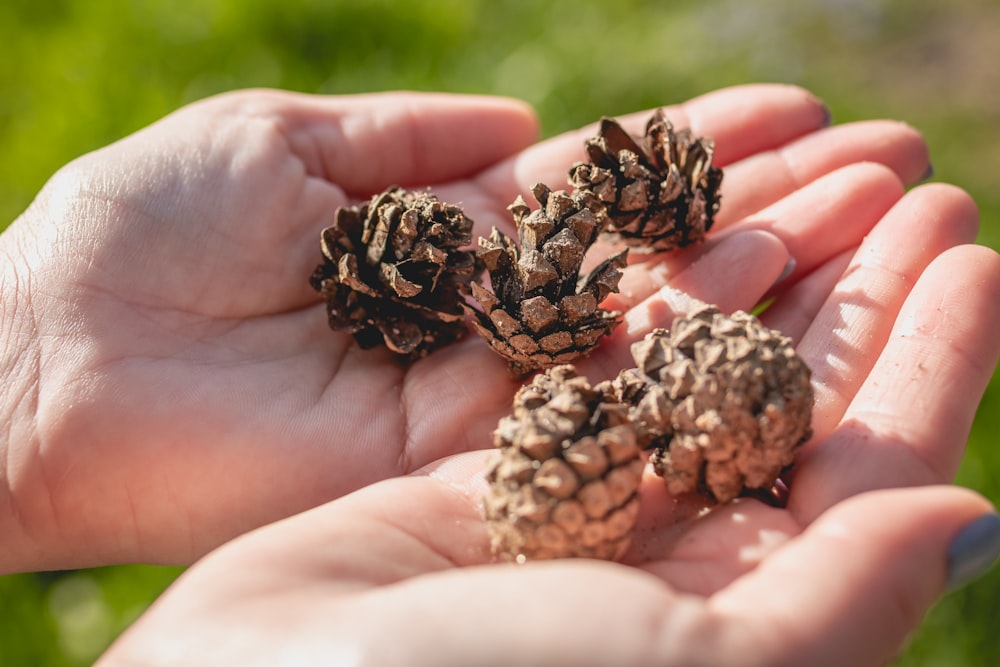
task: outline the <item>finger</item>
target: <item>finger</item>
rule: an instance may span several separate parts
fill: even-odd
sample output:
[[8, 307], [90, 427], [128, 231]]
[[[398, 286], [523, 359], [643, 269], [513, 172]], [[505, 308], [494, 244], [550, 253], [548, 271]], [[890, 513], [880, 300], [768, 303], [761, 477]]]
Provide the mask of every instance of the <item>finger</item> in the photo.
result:
[[913, 288], [872, 371], [857, 392], [832, 435], [804, 452], [795, 475], [788, 507], [804, 522], [842, 499], [871, 489], [941, 483], [950, 480], [957, 470], [978, 404], [1000, 357], [1000, 305], [995, 297], [1000, 291], [1000, 255], [980, 246], [961, 246], [945, 252], [930, 265]]
[[907, 124], [893, 121], [868, 121], [835, 126], [818, 130], [784, 145], [754, 154], [726, 167], [722, 190], [722, 206], [715, 220], [715, 228], [720, 230], [766, 207], [824, 175], [851, 164], [861, 162], [872, 162], [887, 166], [904, 184], [912, 184], [925, 176], [930, 165], [926, 143], [920, 134]]
[[[722, 89], [673, 106], [665, 107], [666, 116], [678, 127], [690, 127], [696, 135], [713, 137], [716, 145], [715, 161], [721, 165], [726, 165], [760, 151], [771, 149], [826, 125], [829, 120], [829, 112], [819, 100], [803, 89], [785, 85], [757, 84]], [[585, 159], [584, 141], [596, 134], [597, 126], [593, 124], [571, 132], [567, 132], [535, 146], [485, 172], [480, 179], [481, 184], [502, 202], [512, 201], [518, 194], [527, 192], [534, 183], [542, 182], [557, 190], [566, 186], [568, 169], [576, 161]], [[620, 119], [628, 131], [639, 134], [650, 113], [646, 110]]]
[[[887, 213], [865, 240], [835, 289], [824, 304], [798, 346], [798, 351], [811, 369], [816, 398], [813, 421], [814, 439], [819, 442], [831, 432], [861, 384], [868, 375], [888, 337], [899, 310], [915, 282], [929, 262], [945, 249], [974, 240], [978, 222], [977, 210], [967, 194], [951, 186], [932, 184], [912, 191]], [[901, 243], [901, 239], [920, 238], [921, 242]]]
[[344, 96], [316, 96], [274, 91], [252, 91], [221, 96], [212, 102], [245, 114], [258, 115], [278, 123], [293, 151], [304, 163], [309, 173], [338, 184], [348, 193], [363, 197], [394, 184], [409, 186], [426, 184], [469, 176], [531, 144], [536, 139], [538, 128], [537, 120], [529, 105], [511, 98], [435, 93], [399, 92]]
[[[333, 500], [244, 534], [219, 548], [206, 561], [216, 566], [236, 558], [248, 572], [257, 566], [266, 571], [277, 566], [284, 571], [292, 558], [300, 571], [320, 571], [328, 574], [330, 590], [389, 585], [409, 577], [452, 568], [486, 563], [491, 560], [487, 530], [477, 499], [458, 490], [449, 482], [425, 474], [380, 481]], [[204, 577], [205, 565], [198, 565]]]
[[860, 163], [846, 166], [820, 178], [772, 205], [722, 232], [720, 236], [736, 231], [750, 228], [765, 229], [780, 238], [795, 260], [794, 271], [784, 279], [783, 285], [791, 285], [800, 277], [808, 274], [831, 258], [858, 244], [905, 193], [897, 176], [884, 166], [872, 163]]
[[851, 499], [827, 511], [798, 538], [786, 543], [752, 572], [709, 599], [709, 607], [723, 621], [741, 629], [737, 636], [758, 664], [828, 666], [885, 664], [897, 651], [947, 585], [949, 545], [963, 527], [993, 510], [985, 500], [969, 491], [940, 487], [876, 492]]
[[[788, 250], [776, 235], [761, 229], [748, 229], [740, 233], [709, 240], [699, 247], [683, 249], [659, 262], [638, 263], [627, 267], [619, 284], [620, 292], [609, 296], [603, 304], [607, 309], [626, 311], [625, 322], [634, 329], [650, 315], [649, 311], [658, 307], [652, 300], [661, 289], [668, 287], [673, 291], [683, 291], [696, 298], [724, 306], [743, 307], [762, 295], [761, 285], [765, 292], [786, 268], [790, 259]], [[670, 322], [663, 323], [661, 318], [653, 318], [657, 321], [644, 327], [665, 326]]]
[[468, 499], [474, 506], [479, 507], [488, 490], [485, 472], [491, 461], [499, 452], [494, 448], [465, 452], [440, 458], [420, 468], [412, 473], [413, 476], [428, 476], [450, 487]]

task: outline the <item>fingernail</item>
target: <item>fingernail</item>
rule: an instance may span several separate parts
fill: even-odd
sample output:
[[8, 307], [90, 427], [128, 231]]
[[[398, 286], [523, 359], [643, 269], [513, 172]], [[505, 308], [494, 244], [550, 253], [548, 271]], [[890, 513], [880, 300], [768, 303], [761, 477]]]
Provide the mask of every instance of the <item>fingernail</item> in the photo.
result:
[[924, 182], [929, 180], [934, 177], [935, 172], [933, 164], [929, 163], [926, 170], [920, 179], [920, 182]]
[[822, 123], [822, 127], [830, 127], [833, 123], [833, 117], [832, 110], [826, 104], [821, 102], [821, 105], [824, 115]]
[[797, 265], [797, 263], [794, 257], [789, 257], [787, 262], [782, 271], [773, 283], [772, 287], [776, 286], [788, 278], [794, 271]]
[[948, 553], [948, 573], [947, 586], [950, 591], [961, 587], [989, 571], [1000, 556], [1000, 515], [992, 513], [981, 516], [965, 526], [952, 541]]

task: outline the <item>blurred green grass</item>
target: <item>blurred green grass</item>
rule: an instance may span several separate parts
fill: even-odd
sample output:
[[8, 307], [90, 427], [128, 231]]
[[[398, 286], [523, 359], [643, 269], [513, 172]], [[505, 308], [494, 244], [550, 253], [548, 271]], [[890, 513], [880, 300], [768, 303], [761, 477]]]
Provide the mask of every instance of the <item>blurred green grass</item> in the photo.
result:
[[[202, 96], [235, 88], [265, 86], [334, 94], [393, 89], [439, 90], [513, 95], [536, 105], [546, 136], [592, 121], [597, 117], [675, 102], [723, 86], [756, 80], [802, 84], [827, 101], [837, 122], [880, 117], [903, 119], [922, 131], [930, 144], [936, 179], [961, 185], [976, 197], [984, 219], [979, 241], [999, 250], [1000, 146], [995, 130], [1000, 124], [1000, 6], [993, 0], [811, 0], [789, 3], [782, 0], [619, 0], [614, 3], [526, 0], [350, 1], [342, 0], [135, 0], [118, 2], [75, 0], [5, 0], [0, 7], [0, 156], [0, 229], [21, 212], [51, 173], [72, 158], [113, 141]], [[76, 666], [86, 664], [182, 570], [135, 565], [76, 572], [0, 577], [0, 665]], [[1000, 618], [1000, 572], [993, 572], [971, 586], [948, 596], [936, 606], [897, 664], [908, 666], [984, 666], [997, 664], [1000, 648], [993, 619]], [[1000, 502], [1000, 453], [990, 445], [1000, 423], [1000, 382], [993, 380], [979, 411], [958, 481]]]

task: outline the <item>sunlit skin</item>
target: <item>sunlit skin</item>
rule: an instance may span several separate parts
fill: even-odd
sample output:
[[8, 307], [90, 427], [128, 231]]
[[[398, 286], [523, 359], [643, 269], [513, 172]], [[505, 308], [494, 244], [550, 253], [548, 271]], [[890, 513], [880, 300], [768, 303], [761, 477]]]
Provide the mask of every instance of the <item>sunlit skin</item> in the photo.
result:
[[[814, 97], [797, 88], [767, 85], [725, 89], [665, 110], [675, 125], [716, 139], [716, 161], [726, 172], [718, 221], [703, 246], [632, 262], [609, 306], [626, 312], [625, 321], [579, 368], [596, 382], [629, 363], [629, 344], [667, 323], [689, 295], [733, 311], [775, 296], [764, 322], [790, 335], [815, 375], [815, 432], [791, 478], [787, 509], [744, 500], [697, 520], [670, 500], [656, 478], [646, 480], [640, 530], [625, 563], [567, 562], [491, 567], [479, 503], [491, 432], [519, 383], [476, 335], [407, 367], [382, 350], [359, 350], [348, 335], [328, 330], [322, 301], [306, 280], [319, 259], [318, 238], [337, 206], [358, 202], [391, 184], [429, 186], [444, 201], [461, 203], [484, 236], [494, 224], [511, 234], [507, 205], [539, 180], [559, 188], [593, 126], [536, 144], [537, 120], [524, 104], [504, 99], [408, 93], [328, 98], [264, 91], [231, 94], [195, 104], [112, 146], [79, 159], [55, 175], [28, 210], [1, 236], [3, 337], [0, 527], [6, 539], [0, 569], [5, 572], [138, 561], [198, 564], [106, 655], [105, 664], [274, 664], [281, 657], [363, 656], [373, 664], [880, 664], [892, 655], [945, 585], [945, 547], [958, 528], [990, 507], [972, 492], [943, 487], [955, 472], [976, 406], [998, 358], [1000, 263], [993, 251], [974, 245], [978, 215], [966, 193], [941, 183], [904, 190], [928, 171], [927, 146], [912, 128], [886, 120], [827, 127], [828, 113]], [[574, 643], [551, 641], [571, 617]], [[622, 120], [638, 133], [649, 110]]]

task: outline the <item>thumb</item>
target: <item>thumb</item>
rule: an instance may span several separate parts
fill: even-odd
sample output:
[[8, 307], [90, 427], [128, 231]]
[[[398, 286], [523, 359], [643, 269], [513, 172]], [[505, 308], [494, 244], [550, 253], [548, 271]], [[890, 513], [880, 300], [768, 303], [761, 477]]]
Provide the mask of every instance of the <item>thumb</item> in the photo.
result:
[[987, 569], [1000, 553], [1000, 519], [986, 500], [967, 490], [951, 487], [925, 487], [873, 492], [851, 498], [826, 511], [798, 537], [774, 553], [761, 566], [712, 598], [710, 604], [723, 615], [735, 618], [764, 665], [880, 665], [893, 658], [929, 608], [948, 587], [960, 585]]
[[392, 185], [432, 184], [469, 176], [523, 150], [537, 140], [539, 126], [535, 113], [524, 101], [494, 96], [404, 91], [343, 96], [311, 96], [292, 93], [270, 93], [276, 112], [289, 129], [293, 149], [314, 174], [321, 174], [350, 193], [371, 193]]

